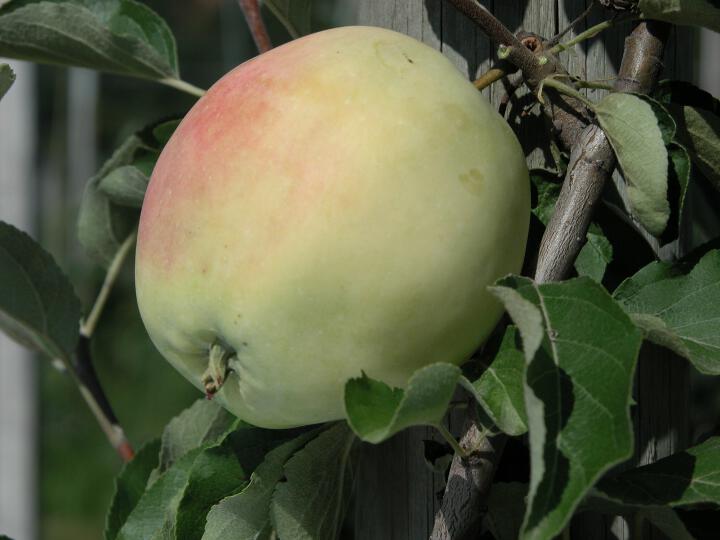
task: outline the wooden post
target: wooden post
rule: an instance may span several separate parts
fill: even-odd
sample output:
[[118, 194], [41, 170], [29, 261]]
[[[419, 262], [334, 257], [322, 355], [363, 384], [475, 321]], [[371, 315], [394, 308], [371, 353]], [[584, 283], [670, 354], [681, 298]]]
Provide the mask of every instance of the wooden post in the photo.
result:
[[[443, 479], [430, 472], [423, 459], [422, 440], [434, 436], [428, 429], [413, 429], [399, 435], [384, 444], [374, 447], [367, 446], [360, 472], [356, 512], [356, 540], [367, 540], [383, 538], [418, 540], [427, 538], [431, 532], [434, 514], [439, 505], [438, 493], [443, 489]], [[357, 23], [396, 29], [441, 51], [471, 80], [487, 69], [495, 55], [494, 47], [484, 35], [444, 0], [358, 0]], [[636, 429], [636, 453], [633, 463], [648, 463], [683, 448], [687, 443], [688, 368], [685, 362], [656, 347], [645, 346], [638, 369]], [[525, 29], [550, 38], [589, 7], [590, 0], [481, 0], [481, 4], [489, 9], [512, 30]], [[601, 41], [577, 47], [574, 53], [562, 53], [571, 74], [591, 80], [613, 78], [622, 55], [624, 37], [629, 27], [626, 23], [605, 33]], [[666, 55], [666, 69], [663, 76], [692, 80], [693, 33], [687, 30], [674, 31]], [[573, 528], [573, 537], [587, 539], [629, 539], [625, 522], [590, 516], [579, 520]], [[532, 166], [544, 166], [544, 157], [535, 147], [533, 138], [540, 131], [524, 129], [519, 135], [524, 144]], [[588, 21], [580, 25], [569, 38], [608, 15], [597, 8]], [[499, 84], [484, 92], [494, 104], [498, 103], [504, 91]], [[591, 97], [600, 97], [592, 90]]]

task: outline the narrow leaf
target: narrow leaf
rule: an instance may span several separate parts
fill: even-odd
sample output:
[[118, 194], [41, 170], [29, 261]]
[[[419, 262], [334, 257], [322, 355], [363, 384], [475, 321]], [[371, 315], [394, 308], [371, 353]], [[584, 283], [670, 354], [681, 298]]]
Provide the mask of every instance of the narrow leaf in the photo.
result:
[[667, 198], [668, 159], [662, 133], [652, 106], [642, 99], [630, 94], [611, 93], [596, 105], [596, 115], [616, 154], [625, 179], [628, 184], [628, 196], [632, 212], [643, 226], [653, 235], [659, 236], [666, 227], [671, 212]]
[[42, 63], [78, 66], [126, 75], [154, 79], [178, 78], [176, 46], [174, 38], [166, 23], [153, 11], [145, 5], [133, 0], [105, 0], [98, 2], [83, 0], [16, 0], [0, 7], [0, 56]]
[[[641, 341], [640, 334], [620, 307], [600, 285], [585, 277], [564, 282], [539, 285], [526, 278], [512, 277], [499, 281], [495, 289], [508, 288], [532, 305], [541, 315], [543, 335], [539, 348], [532, 345], [530, 356], [527, 351], [525, 402], [528, 420], [531, 461], [530, 490], [521, 539], [546, 539], [560, 533], [587, 492], [605, 471], [632, 454], [632, 428], [629, 416], [630, 398], [634, 368]], [[523, 338], [524, 348], [529, 346]]]
[[613, 295], [644, 331], [646, 339], [669, 348], [691, 361], [699, 371], [712, 375], [720, 375], [720, 334], [717, 329], [720, 318], [720, 251], [714, 250], [707, 253], [686, 276], [682, 267], [663, 263], [652, 263], [624, 281]]
[[333, 540], [338, 538], [343, 520], [354, 485], [357, 454], [357, 439], [345, 423], [338, 423], [310, 442], [287, 462], [284, 468], [286, 480], [278, 485], [272, 498], [271, 511], [271, 520], [278, 537], [296, 540]]
[[11, 225], [0, 221], [0, 329], [21, 344], [44, 353], [53, 358], [62, 358], [67, 360], [73, 355], [79, 336], [80, 304], [69, 281], [49, 254], [29, 236]]

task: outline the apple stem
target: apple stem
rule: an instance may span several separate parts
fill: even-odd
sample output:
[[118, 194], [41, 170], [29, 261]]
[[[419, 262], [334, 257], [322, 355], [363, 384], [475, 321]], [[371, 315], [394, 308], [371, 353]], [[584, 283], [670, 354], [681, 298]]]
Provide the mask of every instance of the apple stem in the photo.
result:
[[201, 380], [205, 390], [207, 398], [210, 399], [221, 389], [225, 382], [229, 371], [229, 361], [236, 354], [233, 350], [227, 348], [219, 342], [211, 344], [208, 354], [208, 367], [202, 376]]
[[437, 424], [439, 425], [434, 426], [438, 431], [441, 435], [448, 443], [453, 449], [457, 455], [464, 459], [470, 455], [462, 448], [458, 442], [453, 436], [442, 424]]

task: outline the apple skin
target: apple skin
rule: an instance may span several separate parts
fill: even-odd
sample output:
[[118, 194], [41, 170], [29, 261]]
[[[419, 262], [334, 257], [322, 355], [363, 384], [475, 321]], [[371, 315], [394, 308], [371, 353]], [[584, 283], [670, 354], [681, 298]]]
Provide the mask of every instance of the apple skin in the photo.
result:
[[365, 374], [401, 388], [416, 369], [436, 361], [462, 363], [481, 344], [498, 321], [503, 310], [485, 289], [498, 278], [521, 269], [529, 223], [530, 199], [528, 175], [523, 153], [513, 132], [482, 95], [439, 52], [405, 35], [373, 27], [344, 27], [313, 34], [277, 48], [239, 66], [219, 80], [184, 118], [157, 161], [143, 204], [136, 254], [137, 299], [144, 323], [156, 347], [173, 366], [200, 389], [211, 345], [218, 341], [236, 352], [237, 360], [215, 399], [243, 420], [261, 427], [284, 428], [338, 419], [344, 416], [343, 391], [347, 379]]

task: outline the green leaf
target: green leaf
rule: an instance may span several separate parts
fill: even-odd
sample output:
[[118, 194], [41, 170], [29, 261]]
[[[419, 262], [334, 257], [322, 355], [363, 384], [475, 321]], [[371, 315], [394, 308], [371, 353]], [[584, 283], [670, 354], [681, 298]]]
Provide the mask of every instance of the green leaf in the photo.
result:
[[720, 190], [720, 116], [705, 110], [684, 105], [678, 112], [676, 119], [679, 127], [678, 138], [686, 147], [694, 162], [705, 176], [711, 181], [716, 188]]
[[659, 262], [650, 264], [622, 283], [613, 295], [643, 330], [647, 339], [672, 350], [691, 361], [696, 368], [703, 373], [714, 375], [720, 374], [720, 334], [717, 329], [720, 318], [720, 251], [714, 250], [707, 253], [689, 273], [685, 275], [682, 267]]
[[164, 538], [168, 528], [172, 530], [176, 515], [184, 490], [187, 485], [193, 466], [202, 449], [198, 448], [186, 454], [151, 485], [147, 489], [126, 519], [117, 536], [117, 540], [145, 540], [149, 538]]
[[132, 162], [135, 152], [144, 146], [139, 136], [133, 135], [125, 141], [122, 145], [104, 165], [96, 176], [89, 180], [85, 188], [81, 201], [78, 219], [78, 235], [80, 242], [90, 256], [105, 267], [109, 265], [123, 242], [136, 226], [140, 215], [137, 209], [129, 208], [115, 204], [99, 189], [99, 184], [103, 178], [117, 168], [128, 164]]
[[101, 179], [98, 185], [99, 190], [113, 203], [123, 206], [135, 208], [141, 208], [144, 196], [149, 180], [148, 176], [134, 165], [126, 165], [117, 168]]
[[[166, 539], [183, 538], [200, 538], [205, 524], [205, 517], [212, 506], [228, 495], [239, 492], [246, 485], [248, 478], [271, 449], [297, 434], [298, 430], [265, 430], [244, 425], [223, 435], [211, 438], [204, 434], [183, 434], [180, 438], [185, 448], [177, 453], [177, 458], [158, 474], [158, 467], [151, 473], [144, 493], [120, 529], [117, 540], [144, 540], [148, 538]], [[209, 429], [205, 431], [218, 433], [218, 429]], [[211, 417], [209, 421], [215, 423], [215, 419]], [[162, 460], [162, 448], [160, 454]]]
[[542, 169], [532, 169], [530, 172], [530, 179], [537, 194], [537, 202], [532, 211], [543, 225], [547, 226], [554, 211], [556, 203], [562, 187], [562, 178], [560, 178], [553, 172]]
[[612, 262], [613, 254], [612, 246], [600, 227], [592, 223], [587, 234], [587, 241], [579, 253], [574, 266], [577, 271], [579, 276], [586, 276], [598, 282], [602, 282], [607, 266]]
[[266, 455], [264, 460], [252, 474], [249, 485], [239, 493], [226, 498], [212, 508], [207, 517], [207, 523], [202, 540], [224, 540], [231, 537], [238, 538], [269, 539], [271, 534], [270, 509], [272, 495], [276, 485], [284, 476], [284, 465], [290, 457], [316, 435], [316, 430], [304, 434], [275, 448]]
[[292, 38], [294, 39], [311, 33], [312, 5], [312, 0], [263, 0], [263, 2], [284, 26]]
[[78, 234], [80, 242], [90, 256], [105, 267], [109, 265], [123, 242], [136, 226], [140, 215], [138, 210], [144, 196], [143, 182], [148, 183], [142, 177], [149, 178], [162, 148], [177, 125], [179, 120], [171, 120], [153, 124], [142, 129], [125, 140], [95, 176], [88, 181], [81, 202], [78, 223]]
[[278, 537], [296, 540], [333, 540], [338, 538], [344, 515], [347, 509], [354, 484], [357, 455], [357, 439], [345, 423], [338, 423], [311, 441], [284, 465], [286, 481], [279, 483], [272, 497], [271, 510], [271, 521]]
[[679, 507], [704, 503], [720, 504], [720, 437], [712, 437], [703, 443], [650, 464], [627, 471], [601, 481], [596, 489], [609, 499], [623, 503], [639, 506], [664, 506]]
[[117, 536], [120, 529], [144, 493], [150, 475], [154, 468], [158, 465], [160, 444], [160, 439], [155, 439], [142, 447], [130, 462], [125, 465], [116, 479], [114, 496], [106, 519], [105, 540], [114, 540]]
[[650, 105], [652, 109], [661, 132], [663, 141], [666, 146], [674, 139], [677, 127], [675, 122], [671, 115], [662, 103], [647, 95], [643, 94], [633, 94]]
[[671, 540], [694, 540], [681, 519], [673, 509], [666, 506], [658, 506], [648, 505], [640, 506], [629, 504], [607, 498], [603, 493], [593, 489], [588, 497], [583, 501], [582, 506], [578, 509], [578, 513], [585, 511], [591, 511], [612, 516], [623, 515], [633, 520], [643, 518], [653, 525]]
[[668, 80], [663, 80], [658, 84], [656, 89], [652, 92], [652, 97], [666, 106], [672, 104], [681, 105], [685, 105], [706, 110], [716, 115], [720, 115], [720, 101], [709, 93], [701, 89], [686, 81]]
[[[576, 258], [575, 268], [580, 276], [586, 275], [600, 282], [603, 277], [608, 264], [612, 261], [613, 253], [612, 246], [596, 223], [592, 223], [587, 234], [587, 241]], [[562, 187], [562, 178], [558, 178], [553, 172], [542, 169], [532, 169], [529, 174], [537, 195], [537, 203], [532, 211], [543, 225], [547, 226], [554, 212], [556, 203]]]
[[[539, 345], [522, 335], [527, 365], [526, 372], [525, 402], [528, 419], [531, 465], [530, 491], [521, 539], [546, 539], [560, 533], [587, 492], [603, 473], [632, 454], [632, 427], [629, 415], [634, 368], [641, 341], [641, 335], [621, 308], [599, 284], [587, 278], [579, 278], [564, 282], [539, 285], [526, 278], [512, 276], [499, 281], [493, 291], [507, 290], [499, 296], [509, 308], [521, 298], [528, 304], [524, 311], [536, 310], [536, 315], [529, 317], [523, 312], [522, 319], [526, 321], [539, 317], [543, 334]], [[522, 333], [522, 325], [509, 310]]]
[[8, 64], [0, 64], [0, 99], [5, 95], [14, 82], [16, 77], [15, 74]]
[[43, 63], [77, 66], [125, 75], [158, 80], [178, 78], [176, 46], [173, 35], [164, 20], [148, 7], [133, 0], [15, 0], [0, 7], [0, 56]]
[[221, 500], [243, 488], [247, 481], [247, 475], [237, 458], [231, 439], [226, 439], [222, 444], [209, 448], [201, 453], [195, 461], [182, 497], [178, 507], [175, 529], [175, 536], [184, 540], [198, 540], [202, 538], [205, 527], [207, 515], [211, 508]]
[[522, 338], [525, 360], [527, 364], [531, 362], [545, 337], [545, 331], [542, 313], [532, 301], [527, 299], [517, 290], [521, 287], [525, 286], [529, 280], [523, 277], [515, 276], [509, 276], [498, 281], [496, 285], [488, 288], [504, 305], [508, 313], [518, 327]]
[[0, 221], [0, 328], [12, 338], [23, 345], [46, 354], [52, 358], [61, 358], [68, 362], [73, 354], [79, 337], [80, 303], [75, 294], [72, 286], [50, 255], [28, 235], [9, 224]]
[[422, 425], [439, 426], [461, 376], [461, 371], [457, 366], [443, 363], [435, 363], [417, 370], [411, 377], [405, 390], [390, 387], [382, 382], [371, 379], [363, 373], [362, 377], [349, 380], [345, 387], [345, 407], [349, 425], [362, 440], [373, 443], [382, 442], [401, 430], [411, 426]]
[[163, 472], [189, 452], [195, 449], [213, 445], [224, 439], [229, 432], [237, 428], [239, 421], [227, 411], [215, 402], [205, 399], [200, 399], [169, 422], [162, 435], [158, 471]]
[[653, 235], [659, 236], [666, 227], [670, 214], [670, 207], [667, 199], [668, 183], [668, 155], [653, 107], [642, 99], [630, 94], [611, 93], [596, 105], [595, 111], [599, 122], [606, 134], [616, 154], [625, 179], [628, 185], [628, 197], [631, 210], [640, 223]]
[[711, 0], [640, 0], [638, 5], [643, 18], [647, 18], [665, 21], [673, 24], [682, 25], [702, 26], [720, 33], [720, 9], [715, 1]]
[[517, 328], [510, 325], [506, 330], [500, 348], [493, 361], [486, 369], [478, 380], [473, 383], [478, 400], [495, 424], [504, 432], [513, 436], [521, 435], [527, 431], [527, 416], [525, 410], [523, 392], [524, 382], [525, 364]]
[[495, 540], [518, 540], [526, 506], [525, 498], [528, 492], [528, 484], [515, 482], [509, 483], [498, 483], [492, 484], [487, 504], [488, 508], [484, 521], [484, 525], [492, 534]]

